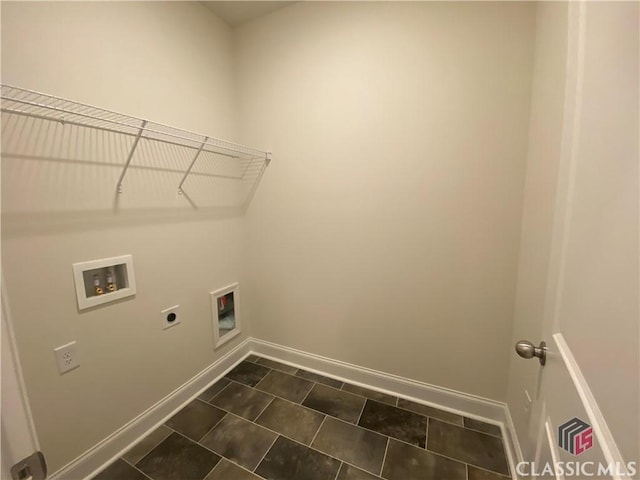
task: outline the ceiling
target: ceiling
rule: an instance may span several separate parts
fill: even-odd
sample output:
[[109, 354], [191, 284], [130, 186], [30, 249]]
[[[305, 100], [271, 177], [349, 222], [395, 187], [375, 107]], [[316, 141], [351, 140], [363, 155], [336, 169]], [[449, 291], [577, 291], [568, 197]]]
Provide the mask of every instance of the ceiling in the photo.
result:
[[219, 17], [232, 27], [235, 27], [284, 7], [295, 2], [291, 1], [203, 1], [202, 3], [215, 13]]

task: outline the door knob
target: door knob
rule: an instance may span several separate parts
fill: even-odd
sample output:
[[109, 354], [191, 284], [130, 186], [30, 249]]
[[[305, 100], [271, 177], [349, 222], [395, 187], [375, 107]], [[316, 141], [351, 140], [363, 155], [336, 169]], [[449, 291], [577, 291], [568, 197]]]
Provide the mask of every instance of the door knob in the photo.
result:
[[545, 341], [541, 341], [538, 347], [534, 346], [532, 342], [523, 340], [516, 342], [515, 349], [517, 354], [523, 358], [528, 359], [535, 357], [539, 359], [540, 364], [544, 366], [546, 362], [546, 353], [547, 349]]

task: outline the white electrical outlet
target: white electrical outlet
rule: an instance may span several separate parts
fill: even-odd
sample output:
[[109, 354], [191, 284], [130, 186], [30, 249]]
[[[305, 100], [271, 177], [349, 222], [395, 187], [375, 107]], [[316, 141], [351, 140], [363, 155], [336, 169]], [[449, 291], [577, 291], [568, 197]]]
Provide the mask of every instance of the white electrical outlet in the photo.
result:
[[79, 360], [77, 350], [77, 346], [76, 341], [74, 341], [54, 349], [55, 354], [59, 371], [62, 374], [79, 366]]
[[162, 325], [163, 329], [167, 329], [181, 323], [181, 320], [179, 314], [179, 305], [175, 305], [161, 311]]

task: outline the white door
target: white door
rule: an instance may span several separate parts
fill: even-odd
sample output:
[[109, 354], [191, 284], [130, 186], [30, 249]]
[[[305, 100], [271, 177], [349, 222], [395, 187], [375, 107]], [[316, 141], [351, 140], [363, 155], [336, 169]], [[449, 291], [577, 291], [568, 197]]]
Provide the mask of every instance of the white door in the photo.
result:
[[11, 470], [13, 466], [19, 464], [24, 459], [31, 457], [26, 463], [30, 470], [23, 471], [26, 475], [25, 480], [31, 478], [35, 480], [43, 477], [43, 470], [40, 458], [31, 456], [36, 452], [40, 451], [26, 396], [9, 316], [9, 308], [3, 291], [2, 295], [1, 322], [1, 413], [1, 463], [0, 478], [10, 480], [13, 476]]
[[639, 255], [639, 73], [639, 2], [576, 2], [565, 5], [567, 40], [566, 82], [554, 224], [544, 310], [542, 338], [547, 344], [546, 366], [540, 368], [529, 432], [534, 434], [533, 449], [525, 460], [534, 464], [521, 464], [518, 469], [523, 477], [541, 475], [560, 478], [639, 478], [640, 442], [640, 384]]

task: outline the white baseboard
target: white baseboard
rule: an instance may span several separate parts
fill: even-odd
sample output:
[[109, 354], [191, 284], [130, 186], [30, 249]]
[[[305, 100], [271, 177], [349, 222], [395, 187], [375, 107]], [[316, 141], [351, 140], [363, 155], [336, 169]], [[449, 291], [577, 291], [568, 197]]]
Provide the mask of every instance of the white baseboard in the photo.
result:
[[522, 461], [522, 454], [508, 407], [505, 403], [477, 396], [387, 373], [382, 372], [313, 354], [258, 339], [251, 338], [250, 349], [252, 353], [346, 382], [367, 387], [378, 391], [432, 406], [453, 413], [497, 425], [501, 428], [511, 472], [514, 479], [518, 479], [515, 473], [516, 462]]
[[120, 456], [133, 445], [164, 422], [202, 392], [211, 384], [223, 376], [250, 353], [250, 339], [246, 339], [232, 350], [122, 427], [74, 460], [51, 475], [49, 480], [74, 480], [91, 478]]
[[165, 421], [250, 354], [255, 354], [345, 382], [363, 386], [382, 392], [432, 406], [453, 413], [497, 425], [501, 428], [511, 472], [515, 472], [515, 462], [523, 460], [508, 408], [504, 403], [382, 372], [290, 348], [250, 337], [231, 351], [105, 439], [50, 476], [50, 480], [72, 480], [91, 478]]

